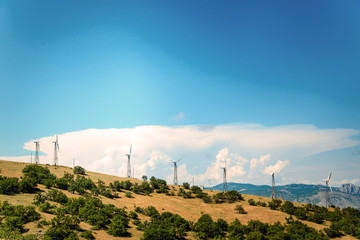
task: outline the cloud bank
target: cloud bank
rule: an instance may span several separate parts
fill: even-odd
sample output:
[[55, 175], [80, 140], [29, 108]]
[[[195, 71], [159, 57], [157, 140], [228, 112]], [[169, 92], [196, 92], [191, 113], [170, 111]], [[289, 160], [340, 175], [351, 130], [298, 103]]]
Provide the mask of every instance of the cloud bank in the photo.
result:
[[[160, 177], [172, 183], [173, 170], [171, 160], [185, 156], [178, 166], [179, 182], [188, 181], [194, 178], [197, 184], [207, 185], [210, 179], [214, 185], [222, 181], [222, 169], [225, 165], [226, 159], [228, 181], [234, 181], [257, 182], [257, 178], [262, 178], [273, 172], [279, 173], [293, 166], [301, 164], [302, 159], [315, 154], [359, 145], [359, 141], [351, 137], [360, 134], [360, 131], [352, 129], [319, 129], [311, 125], [294, 125], [274, 127], [268, 127], [252, 124], [227, 124], [229, 125], [206, 126], [197, 126], [193, 125], [172, 127], [164, 126], [141, 126], [133, 128], [111, 129], [90, 129], [66, 133], [58, 135], [60, 144], [59, 161], [61, 165], [71, 166], [75, 157], [76, 165], [80, 165], [89, 170], [120, 176], [126, 176], [127, 164], [127, 154], [131, 143], [133, 147], [131, 163], [136, 179], [144, 175]], [[52, 163], [55, 136], [48, 136], [39, 139], [42, 154], [39, 159], [41, 163]], [[30, 162], [30, 151], [28, 156], [16, 157], [0, 157], [5, 160]], [[24, 144], [24, 149], [31, 151], [36, 150], [32, 139]]]

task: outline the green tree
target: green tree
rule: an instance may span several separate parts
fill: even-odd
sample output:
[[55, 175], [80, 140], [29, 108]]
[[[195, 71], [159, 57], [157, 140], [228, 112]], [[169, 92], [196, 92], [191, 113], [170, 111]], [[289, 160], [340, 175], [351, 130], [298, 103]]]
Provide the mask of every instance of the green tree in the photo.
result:
[[85, 175], [85, 169], [83, 167], [79, 166], [75, 166], [73, 170], [73, 173], [76, 174]]
[[242, 205], [236, 205], [235, 210], [237, 212], [240, 214], [247, 214], [247, 213], [244, 209]]
[[199, 239], [208, 239], [216, 237], [223, 237], [224, 235], [224, 233], [222, 229], [218, 225], [214, 223], [210, 215], [206, 214], [203, 214], [194, 225], [193, 227], [193, 231], [196, 232]]
[[109, 228], [107, 231], [107, 233], [116, 237], [125, 237], [130, 236], [130, 234], [127, 230], [128, 224], [128, 218], [127, 220], [126, 216], [120, 215], [115, 215], [115, 216], [110, 224]]
[[0, 176], [0, 194], [4, 194], [11, 195], [17, 193], [19, 193], [19, 185], [18, 178], [13, 177], [11, 178], [4, 177]]
[[190, 188], [190, 184], [186, 182], [183, 182], [183, 186], [185, 189], [189, 189]]

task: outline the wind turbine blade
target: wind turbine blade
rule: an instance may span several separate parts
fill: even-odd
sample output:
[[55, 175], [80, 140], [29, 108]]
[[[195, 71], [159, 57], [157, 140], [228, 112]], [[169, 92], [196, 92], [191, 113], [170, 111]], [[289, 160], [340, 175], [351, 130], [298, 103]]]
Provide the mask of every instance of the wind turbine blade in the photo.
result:
[[131, 143], [130, 150], [130, 155], [132, 151], [132, 145]]
[[328, 178], [330, 180], [332, 173], [333, 172], [331, 172]]
[[177, 162], [181, 161], [183, 158], [182, 156], [181, 158], [176, 161]]
[[58, 142], [58, 135], [56, 135], [56, 142]]
[[331, 192], [333, 192], [332, 189], [332, 188], [330, 184], [329, 182], [328, 184]]

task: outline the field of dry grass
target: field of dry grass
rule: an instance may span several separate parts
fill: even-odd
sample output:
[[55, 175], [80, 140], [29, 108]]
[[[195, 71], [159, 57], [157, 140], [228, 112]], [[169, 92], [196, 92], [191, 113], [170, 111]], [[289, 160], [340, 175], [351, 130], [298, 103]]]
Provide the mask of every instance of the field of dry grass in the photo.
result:
[[[238, 202], [230, 204], [229, 203], [217, 204], [208, 204], [197, 198], [187, 199], [177, 196], [167, 196], [164, 194], [153, 193], [149, 196], [139, 195], [132, 193], [133, 198], [129, 198], [125, 197], [125, 192], [119, 193], [120, 198], [112, 199], [100, 196], [100, 199], [106, 204], [110, 203], [118, 207], [125, 207], [128, 211], [132, 210], [136, 207], [141, 207], [154, 206], [159, 212], [163, 212], [167, 211], [178, 214], [188, 220], [195, 221], [204, 213], [211, 215], [214, 220], [222, 218], [228, 222], [232, 222], [237, 217], [241, 223], [245, 224], [250, 220], [259, 220], [266, 223], [286, 222], [285, 217], [290, 216], [283, 212], [270, 209], [258, 206], [250, 206], [247, 201], [251, 198], [257, 201], [269, 202], [271, 199], [264, 197], [244, 195], [245, 201]], [[0, 174], [4, 176], [17, 177], [21, 177], [21, 171], [28, 163], [9, 162], [0, 160]], [[14, 196], [0, 195], [2, 201], [6, 200], [13, 204], [31, 205], [34, 195], [32, 194], [18, 194]], [[123, 181], [128, 179], [104, 174], [86, 171], [88, 177], [94, 181], [101, 180], [108, 184], [116, 180]], [[72, 168], [63, 166], [54, 166], [46, 165], [50, 170], [54, 174], [58, 177], [62, 177], [65, 172], [72, 173]], [[99, 239], [118, 239], [107, 234], [103, 231], [96, 231], [96, 237]], [[37, 228], [34, 223], [30, 223], [26, 226], [30, 229], [29, 233], [36, 233], [45, 229]], [[143, 233], [136, 230], [134, 226], [130, 230], [133, 239], [139, 239]], [[235, 212], [234, 207], [239, 204], [243, 206], [247, 214], [239, 214]], [[327, 226], [305, 221], [309, 226], [319, 230]], [[54, 215], [42, 213], [43, 219], [48, 220]], [[79, 195], [73, 194], [67, 191], [63, 192], [69, 197], [79, 197]], [[82, 229], [90, 229], [91, 226], [85, 223], [81, 223]], [[179, 186], [169, 186], [172, 191], [177, 192]], [[216, 191], [204, 190], [210, 195], [216, 194]], [[38, 187], [43, 191], [49, 191], [41, 185]], [[195, 235], [192, 233], [189, 234], [190, 239], [195, 239]], [[130, 179], [133, 182], [141, 182], [141, 180], [135, 179]], [[351, 237], [347, 236], [340, 239], [356, 239]], [[143, 216], [139, 216], [143, 220], [147, 218]], [[301, 205], [299, 202], [294, 205]]]

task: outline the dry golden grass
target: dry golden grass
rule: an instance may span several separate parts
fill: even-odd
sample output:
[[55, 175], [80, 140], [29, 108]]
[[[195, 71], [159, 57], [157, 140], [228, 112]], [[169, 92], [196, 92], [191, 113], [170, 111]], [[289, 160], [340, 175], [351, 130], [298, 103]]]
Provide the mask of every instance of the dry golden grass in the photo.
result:
[[[132, 211], [137, 207], [141, 207], [145, 208], [149, 206], [154, 206], [160, 212], [166, 211], [178, 214], [187, 220], [195, 221], [204, 213], [211, 215], [215, 222], [219, 217], [229, 222], [238, 218], [242, 224], [246, 224], [250, 220], [259, 220], [266, 223], [286, 222], [285, 217], [290, 216], [283, 212], [270, 209], [266, 207], [254, 206], [250, 206], [247, 201], [252, 198], [256, 201], [270, 202], [270, 198], [248, 195], [244, 195], [245, 201], [238, 202], [230, 204], [226, 203], [220, 204], [205, 204], [202, 200], [195, 198], [191, 199], [187, 199], [177, 196], [167, 196], [163, 194], [154, 193], [149, 196], [140, 195], [132, 193], [133, 198], [129, 198], [125, 197], [125, 192], [119, 193], [120, 198], [115, 199], [111, 199], [100, 196], [100, 199], [106, 204], [112, 204], [120, 208], [125, 207], [128, 211]], [[8, 162], [0, 160], [1, 175], [13, 177], [20, 177], [22, 169], [29, 163]], [[140, 183], [142, 180], [118, 177], [94, 172], [86, 171], [87, 175], [86, 177], [90, 177], [95, 182], [99, 179], [103, 181], [107, 184], [116, 180], [122, 181], [127, 180]], [[34, 195], [32, 194], [18, 194], [13, 196], [4, 195], [0, 195], [0, 200], [7, 200], [13, 204], [31, 205]], [[52, 173], [61, 178], [65, 172], [73, 173], [73, 169], [69, 167], [59, 166], [54, 166], [46, 165]], [[107, 234], [104, 230], [94, 232], [97, 239], [118, 239]], [[142, 232], [136, 230], [135, 226], [131, 223], [132, 228], [128, 229], [132, 235], [131, 239], [140, 239]], [[37, 228], [35, 223], [30, 223], [26, 226], [31, 229], [28, 233], [35, 233], [40, 231], [44, 231], [45, 227], [41, 229]], [[310, 222], [302, 221], [306, 224], [318, 230], [322, 229], [327, 226]], [[239, 204], [243, 206], [247, 214], [239, 214], [235, 212], [235, 206]], [[42, 213], [42, 219], [49, 220], [54, 216], [50, 214]], [[91, 226], [85, 223], [80, 223], [81, 228], [89, 230]], [[69, 197], [79, 197], [79, 195], [73, 194], [67, 191], [62, 191]], [[190, 232], [188, 238], [191, 239], [196, 239], [195, 233]], [[170, 186], [171, 190], [177, 192], [179, 188], [178, 186]], [[216, 194], [217, 191], [204, 190], [210, 195]], [[45, 192], [49, 190], [40, 185], [39, 188]], [[355, 239], [354, 237], [347, 236], [340, 239]], [[139, 215], [142, 221], [148, 217]], [[293, 203], [297, 206], [304, 205], [300, 203]]]

